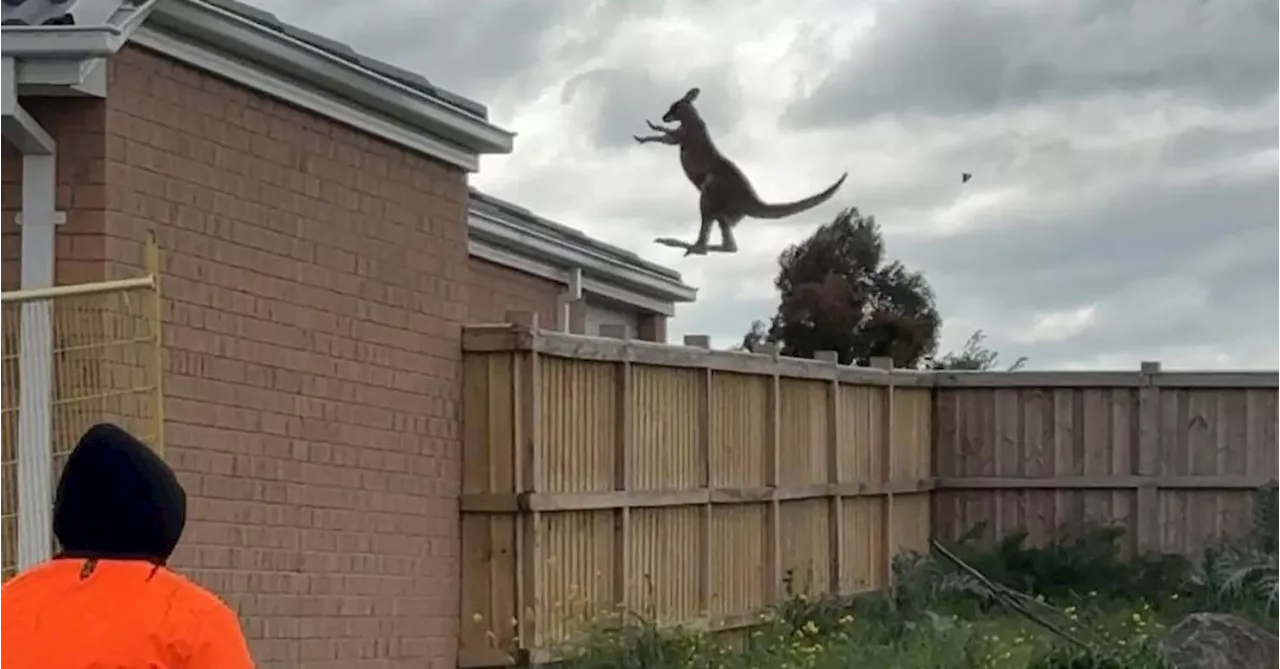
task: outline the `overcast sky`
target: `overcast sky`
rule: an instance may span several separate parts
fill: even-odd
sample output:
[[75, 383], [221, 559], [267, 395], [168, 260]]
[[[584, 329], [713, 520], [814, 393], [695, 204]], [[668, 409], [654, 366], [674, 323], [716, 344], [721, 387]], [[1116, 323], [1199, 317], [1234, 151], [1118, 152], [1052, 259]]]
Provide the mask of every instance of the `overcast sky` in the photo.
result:
[[[696, 305], [680, 306], [670, 334], [708, 333], [718, 347], [731, 345], [755, 319], [772, 315], [778, 299], [771, 284], [779, 251], [850, 205], [876, 216], [886, 234], [888, 255], [926, 273], [944, 318], [942, 351], [958, 347], [978, 327], [1008, 360], [1025, 354], [1034, 368], [1136, 368], [1141, 360], [1160, 360], [1168, 368], [1276, 368], [1280, 324], [1278, 269], [1277, 3], [1273, 0], [659, 0], [644, 2], [590, 0], [254, 0], [286, 20], [350, 44], [358, 50], [423, 74], [437, 84], [488, 104], [496, 122], [518, 133], [514, 155], [484, 159], [476, 187], [681, 271], [701, 291]], [[652, 244], [657, 235], [692, 239], [697, 229], [697, 196], [680, 172], [674, 147], [635, 144], [631, 139], [693, 85], [703, 89], [699, 104], [722, 151], [740, 165], [766, 200], [790, 200], [818, 191], [846, 171], [851, 175], [839, 195], [820, 208], [784, 221], [744, 221], [737, 230], [741, 253], [681, 259], [680, 251]]]

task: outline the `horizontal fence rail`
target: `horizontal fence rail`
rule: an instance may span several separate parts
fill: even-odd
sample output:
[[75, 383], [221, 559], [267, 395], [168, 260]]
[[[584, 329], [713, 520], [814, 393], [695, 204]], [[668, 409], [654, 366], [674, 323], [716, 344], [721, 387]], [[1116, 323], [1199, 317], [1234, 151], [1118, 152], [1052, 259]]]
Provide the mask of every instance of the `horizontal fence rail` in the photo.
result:
[[539, 331], [532, 314], [509, 314], [512, 325], [467, 327], [464, 333], [464, 482], [462, 499], [464, 559], [462, 665], [504, 664], [522, 656], [546, 662], [583, 617], [625, 610], [649, 613], [660, 621], [690, 623], [723, 630], [758, 624], [762, 610], [791, 594], [848, 594], [887, 587], [892, 555], [907, 548], [924, 549], [928, 539], [931, 487], [929, 390], [917, 373], [841, 367], [834, 360], [810, 361], [706, 350], [707, 340], [695, 337], [684, 347]]

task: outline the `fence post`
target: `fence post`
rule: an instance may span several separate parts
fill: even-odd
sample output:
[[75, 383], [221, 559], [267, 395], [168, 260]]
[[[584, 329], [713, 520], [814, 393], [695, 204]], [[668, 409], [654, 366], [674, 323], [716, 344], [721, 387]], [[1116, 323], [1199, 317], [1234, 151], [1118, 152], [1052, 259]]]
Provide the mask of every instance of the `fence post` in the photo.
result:
[[769, 604], [783, 600], [783, 577], [780, 528], [782, 520], [776, 491], [780, 484], [781, 399], [781, 383], [776, 364], [779, 357], [779, 347], [775, 344], [765, 344], [753, 353], [769, 356], [775, 363], [772, 367], [768, 392], [767, 437], [767, 453], [765, 471], [766, 487], [770, 488], [769, 507], [767, 511], [768, 539], [766, 558], [768, 585], [767, 591], [771, 598]]
[[[709, 491], [712, 487], [711, 420], [713, 401], [713, 371], [707, 364], [704, 368], [703, 390], [700, 394], [698, 410], [698, 445], [697, 458], [699, 466], [699, 487], [708, 493], [706, 502], [702, 506], [700, 517], [700, 544], [698, 583], [699, 587], [699, 613], [704, 619], [710, 615], [713, 576], [712, 549], [713, 508], [711, 504]], [[710, 337], [705, 335], [685, 335], [684, 346], [710, 350]]]
[[155, 422], [152, 448], [163, 457], [165, 453], [165, 433], [163, 378], [164, 380], [162, 325], [163, 316], [162, 307], [161, 281], [162, 267], [159, 246], [153, 230], [149, 235], [145, 251], [145, 268], [152, 280], [152, 285], [148, 317], [150, 321], [150, 335], [154, 341], [153, 347], [154, 393], [154, 418]]
[[[513, 380], [512, 399], [515, 418], [514, 453], [515, 488], [517, 494], [535, 492], [543, 489], [540, 461], [541, 451], [538, 442], [540, 431], [540, 396], [538, 358], [536, 350], [513, 353]], [[540, 616], [539, 601], [542, 591], [538, 576], [538, 567], [542, 562], [542, 521], [540, 511], [518, 512], [516, 526], [517, 574], [517, 598], [519, 608], [518, 646], [521, 651], [529, 651], [541, 645], [537, 624]], [[505, 313], [505, 322], [537, 331], [539, 316], [535, 311], [510, 310]]]
[[1157, 551], [1162, 545], [1159, 511], [1159, 493], [1157, 485], [1160, 430], [1160, 389], [1155, 383], [1155, 376], [1161, 372], [1161, 362], [1143, 361], [1140, 368], [1141, 384], [1138, 393], [1138, 433], [1137, 456], [1132, 464], [1134, 471], [1140, 482], [1135, 492], [1137, 524], [1135, 535], [1137, 553]]
[[55, 306], [52, 299], [37, 299], [21, 303], [19, 308], [18, 371], [18, 401], [16, 458], [17, 480], [17, 524], [16, 569], [19, 573], [48, 559], [53, 549], [52, 522], [53, 432], [54, 369], [53, 313]]
[[[615, 434], [614, 490], [625, 493], [631, 489], [630, 460], [632, 456], [632, 348], [629, 344], [625, 347], [624, 357], [617, 370], [615, 404], [616, 417]], [[629, 496], [623, 494], [621, 505], [614, 510], [615, 551], [614, 560], [614, 600], [618, 614], [625, 613], [630, 601], [631, 577], [632, 568], [630, 557], [631, 532], [630, 527], [631, 516]]]
[[882, 536], [884, 555], [884, 582], [887, 590], [892, 593], [895, 589], [892, 561], [895, 555], [895, 523], [893, 483], [895, 440], [895, 416], [894, 407], [895, 397], [894, 378], [892, 374], [894, 362], [892, 357], [871, 357], [871, 367], [888, 372], [888, 384], [886, 388], [886, 398], [883, 413], [883, 427], [881, 445], [881, 472], [879, 472], [884, 494]]
[[815, 359], [830, 364], [833, 368], [828, 394], [828, 426], [826, 452], [827, 481], [829, 492], [829, 592], [838, 596], [843, 594], [844, 574], [843, 557], [844, 529], [843, 499], [841, 490], [842, 476], [842, 451], [843, 441], [841, 433], [842, 422], [841, 418], [842, 402], [839, 372], [838, 352], [830, 350], [815, 351]]

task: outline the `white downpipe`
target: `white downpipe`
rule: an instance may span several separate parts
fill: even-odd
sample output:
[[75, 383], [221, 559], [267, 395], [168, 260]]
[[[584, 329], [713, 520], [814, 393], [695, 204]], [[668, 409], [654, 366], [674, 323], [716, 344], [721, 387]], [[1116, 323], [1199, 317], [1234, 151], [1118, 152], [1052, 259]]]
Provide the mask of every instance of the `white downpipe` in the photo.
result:
[[[24, 570], [48, 559], [52, 550], [52, 382], [53, 370], [52, 303], [46, 299], [22, 304], [19, 349], [19, 399], [17, 456], [18, 482], [18, 570]], [[23, 174], [21, 224], [21, 289], [48, 287], [54, 285], [55, 229], [56, 158], [54, 154], [28, 154], [23, 155]]]
[[560, 303], [561, 312], [560, 323], [560, 332], [571, 333], [572, 305], [575, 301], [582, 299], [582, 270], [579, 266], [568, 271], [566, 290], [561, 294]]

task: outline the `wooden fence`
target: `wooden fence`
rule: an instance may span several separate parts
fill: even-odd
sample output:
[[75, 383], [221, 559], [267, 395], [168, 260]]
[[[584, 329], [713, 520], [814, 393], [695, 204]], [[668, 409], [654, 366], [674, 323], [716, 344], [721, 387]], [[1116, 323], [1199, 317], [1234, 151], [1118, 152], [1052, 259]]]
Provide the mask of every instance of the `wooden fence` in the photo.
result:
[[1216, 537], [1244, 534], [1250, 525], [1250, 493], [1277, 476], [1277, 374], [1273, 372], [1162, 372], [1158, 363], [1144, 363], [1140, 372], [1057, 372], [939, 373], [934, 380], [935, 454], [934, 535], [951, 540], [982, 524], [988, 538], [1026, 529], [1032, 542], [1042, 542], [1062, 528], [1107, 522], [1127, 528], [1133, 549], [1191, 554]]
[[1124, 524], [1141, 548], [1191, 551], [1211, 536], [1243, 532], [1248, 522], [1248, 491], [1276, 477], [1276, 373], [1163, 373], [1151, 362], [1135, 373], [923, 372], [838, 366], [832, 354], [809, 360], [708, 350], [706, 337], [688, 337], [684, 347], [623, 340], [619, 332], [593, 338], [539, 330], [533, 313], [511, 312], [507, 324], [470, 326], [464, 330], [464, 473], [461, 503], [463, 570], [459, 666], [499, 666], [518, 660], [545, 662], [581, 621], [607, 612], [637, 611], [660, 620], [729, 631], [758, 623], [763, 609], [793, 593], [853, 593], [889, 587], [892, 556], [906, 549], [924, 550], [931, 535], [951, 539], [982, 523], [990, 536], [1025, 528], [1040, 542], [1062, 527], [1093, 521]]
[[893, 553], [926, 547], [930, 524], [930, 377], [911, 372], [840, 367], [834, 363], [706, 350], [705, 338], [684, 347], [538, 331], [532, 313], [509, 314], [519, 324], [469, 327], [464, 332], [463, 592], [460, 665], [503, 665], [516, 655], [543, 662], [584, 616], [625, 609], [646, 612], [663, 621], [701, 622], [717, 630], [753, 625], [765, 607], [791, 593], [849, 593], [885, 587]]

